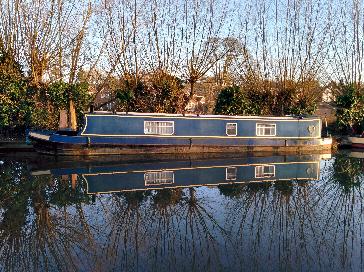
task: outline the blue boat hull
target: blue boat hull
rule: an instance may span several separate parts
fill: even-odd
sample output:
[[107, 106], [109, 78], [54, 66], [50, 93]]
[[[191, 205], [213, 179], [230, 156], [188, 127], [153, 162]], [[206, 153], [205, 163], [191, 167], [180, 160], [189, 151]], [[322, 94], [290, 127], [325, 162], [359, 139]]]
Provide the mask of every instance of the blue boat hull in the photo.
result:
[[36, 150], [43, 153], [59, 155], [93, 155], [116, 154], [175, 153], [209, 153], [232, 152], [256, 152], [260, 151], [281, 152], [290, 152], [320, 150], [326, 150], [331, 149], [331, 140], [325, 140], [321, 138], [321, 120], [316, 117], [303, 118], [291, 117], [224, 116], [188, 116], [164, 114], [135, 114], [85, 114], [85, 126], [77, 135], [67, 134], [32, 132], [28, 134]]
[[321, 138], [317, 139], [222, 139], [180, 138], [176, 139], [170, 138], [112, 137], [98, 137], [70, 136], [56, 135], [50, 135], [49, 139], [42, 139], [38, 138], [34, 135], [30, 137], [36, 150], [41, 153], [56, 155], [95, 155], [118, 154], [139, 154], [152, 153], [156, 154], [177, 153], [200, 153], [257, 152], [297, 152], [331, 150], [331, 141], [327, 141]]

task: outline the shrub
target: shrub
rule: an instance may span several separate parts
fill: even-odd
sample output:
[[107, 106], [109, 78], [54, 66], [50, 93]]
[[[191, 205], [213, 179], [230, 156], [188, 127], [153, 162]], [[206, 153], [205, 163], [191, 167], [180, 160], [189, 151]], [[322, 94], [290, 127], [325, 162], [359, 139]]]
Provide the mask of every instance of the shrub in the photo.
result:
[[[304, 83], [288, 82], [290, 83], [285, 85], [272, 82], [261, 82], [261, 84], [255, 83], [249, 84], [247, 81], [242, 87], [234, 86], [224, 88], [218, 96], [215, 107], [215, 114], [240, 115], [275, 115], [279, 116], [292, 114], [296, 115], [309, 114], [313, 114], [316, 110], [318, 101], [321, 96], [319, 86], [315, 86], [312, 82]], [[305, 86], [307, 85], [314, 85], [312, 86]]]
[[122, 87], [116, 91], [117, 103], [117, 109], [119, 110], [141, 112], [182, 113], [188, 102], [188, 95], [183, 91], [184, 85], [182, 81], [178, 78], [161, 71], [154, 72], [156, 73], [149, 74], [147, 79], [138, 78], [136, 81], [134, 76], [128, 75], [125, 76], [123, 82]]
[[361, 133], [364, 128], [364, 90], [357, 87], [357, 86], [350, 84], [352, 85], [342, 85], [340, 88], [341, 95], [338, 96], [336, 101], [337, 107], [336, 115], [338, 128], [345, 132], [356, 133]]
[[216, 104], [214, 110], [215, 114], [238, 115], [250, 114], [254, 109], [250, 108], [250, 103], [243, 91], [237, 86], [233, 86], [222, 89], [217, 98]]
[[32, 110], [34, 106], [34, 99], [33, 94], [27, 88], [27, 82], [23, 76], [20, 64], [16, 62], [11, 51], [5, 51], [0, 48], [0, 128], [12, 127], [21, 128], [28, 126], [29, 122], [30, 122]]
[[[78, 126], [82, 125], [83, 119], [83, 113], [88, 107], [91, 101], [91, 97], [88, 92], [88, 85], [85, 83], [79, 83], [71, 84], [60, 81], [51, 84], [45, 88], [45, 92], [46, 98], [42, 103], [47, 106], [49, 112], [48, 116], [48, 124], [41, 125], [44, 127], [56, 129], [58, 125], [58, 119], [60, 110], [64, 109], [69, 110], [69, 102], [72, 98], [75, 107]], [[39, 113], [45, 115], [41, 108]], [[39, 121], [39, 119], [36, 119], [32, 122]]]

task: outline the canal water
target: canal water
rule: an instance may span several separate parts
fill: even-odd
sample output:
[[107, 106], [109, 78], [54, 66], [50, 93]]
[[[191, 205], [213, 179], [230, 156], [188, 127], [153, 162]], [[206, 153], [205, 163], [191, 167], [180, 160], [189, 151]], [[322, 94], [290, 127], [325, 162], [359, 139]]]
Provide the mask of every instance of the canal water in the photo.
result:
[[149, 158], [145, 160], [127, 160], [118, 158], [62, 159], [31, 154], [0, 155], [0, 271], [360, 271], [364, 269], [364, 211], [363, 207], [364, 179], [364, 153], [342, 151], [332, 155], [299, 155], [247, 157], [231, 157], [203, 159], [177, 158]]

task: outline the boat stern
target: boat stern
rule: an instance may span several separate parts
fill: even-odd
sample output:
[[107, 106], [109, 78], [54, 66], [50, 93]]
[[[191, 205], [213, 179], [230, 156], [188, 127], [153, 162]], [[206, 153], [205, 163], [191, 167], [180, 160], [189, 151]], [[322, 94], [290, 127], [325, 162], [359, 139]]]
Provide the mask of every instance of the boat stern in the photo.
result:
[[32, 131], [30, 131], [28, 135], [29, 139], [32, 141], [49, 141], [52, 134], [53, 133], [48, 132]]
[[59, 155], [67, 154], [68, 150], [79, 149], [87, 146], [87, 137], [64, 134], [52, 131], [30, 131], [28, 136], [33, 145], [34, 149], [39, 152], [44, 154]]

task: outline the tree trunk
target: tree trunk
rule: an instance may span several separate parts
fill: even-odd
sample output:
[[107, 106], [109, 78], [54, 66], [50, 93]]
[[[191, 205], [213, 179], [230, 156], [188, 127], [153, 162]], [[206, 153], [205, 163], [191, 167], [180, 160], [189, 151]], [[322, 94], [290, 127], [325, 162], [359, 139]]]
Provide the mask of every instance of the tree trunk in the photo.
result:
[[190, 81], [190, 94], [189, 98], [192, 99], [194, 95], [194, 89], [195, 81]]

